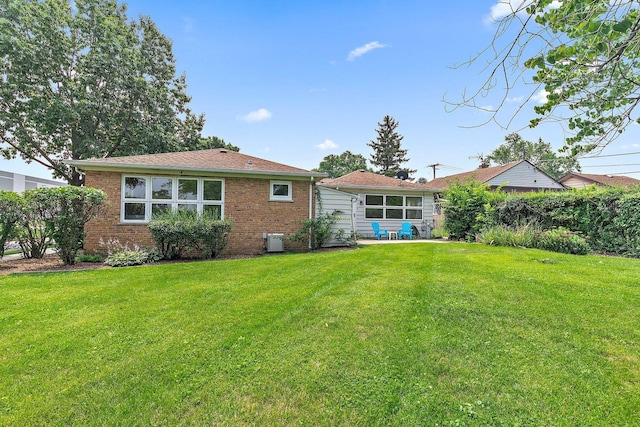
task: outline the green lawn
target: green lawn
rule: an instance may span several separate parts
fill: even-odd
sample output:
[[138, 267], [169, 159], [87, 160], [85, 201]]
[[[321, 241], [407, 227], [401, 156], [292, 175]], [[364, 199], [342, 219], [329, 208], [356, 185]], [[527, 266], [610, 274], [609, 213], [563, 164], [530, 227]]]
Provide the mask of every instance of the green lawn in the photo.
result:
[[0, 276], [0, 425], [148, 426], [153, 425], [337, 425], [458, 426], [611, 426], [638, 425], [640, 413], [640, 261], [616, 258], [567, 256], [534, 250], [500, 248], [467, 244], [404, 244], [368, 246], [357, 250], [273, 256], [252, 259], [188, 263], [54, 274]]

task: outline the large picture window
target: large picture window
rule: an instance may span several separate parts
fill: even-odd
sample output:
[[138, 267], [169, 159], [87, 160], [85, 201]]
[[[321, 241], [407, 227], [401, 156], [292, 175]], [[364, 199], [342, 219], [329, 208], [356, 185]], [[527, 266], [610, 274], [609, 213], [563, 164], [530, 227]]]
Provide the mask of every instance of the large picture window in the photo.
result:
[[171, 210], [186, 210], [210, 214], [219, 219], [223, 219], [224, 203], [223, 199], [224, 191], [224, 181], [218, 179], [139, 176], [123, 176], [122, 187], [121, 221], [126, 222], [146, 223], [155, 215]]
[[365, 218], [370, 219], [377, 219], [418, 220], [422, 219], [422, 196], [384, 195], [365, 195]]

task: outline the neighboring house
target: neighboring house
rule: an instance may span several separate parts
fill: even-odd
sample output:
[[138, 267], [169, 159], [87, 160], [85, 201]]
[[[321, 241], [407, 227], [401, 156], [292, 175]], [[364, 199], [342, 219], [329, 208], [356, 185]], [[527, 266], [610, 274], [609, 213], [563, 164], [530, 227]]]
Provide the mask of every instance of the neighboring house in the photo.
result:
[[[223, 149], [207, 150], [70, 161], [66, 162], [86, 173], [86, 186], [105, 190], [108, 198], [108, 208], [101, 217], [88, 223], [85, 249], [104, 253], [105, 249], [99, 242], [117, 238], [120, 243], [150, 248], [154, 246], [147, 224], [154, 213], [172, 209], [180, 209], [212, 213], [222, 219], [230, 219], [233, 225], [224, 255], [265, 253], [268, 234], [282, 234], [286, 237], [299, 229], [303, 220], [314, 217], [315, 199], [314, 185], [317, 178], [326, 177], [323, 173], [309, 171]], [[284, 247], [303, 248], [307, 246], [286, 241]]]
[[[317, 215], [339, 211], [339, 222], [332, 227], [334, 232], [342, 229], [347, 237], [353, 234], [362, 237], [374, 237], [371, 222], [378, 222], [382, 229], [393, 231], [400, 229], [403, 222], [407, 221], [415, 225], [421, 237], [430, 237], [433, 215], [433, 190], [422, 185], [365, 171], [359, 170], [335, 179], [324, 179], [316, 184], [318, 190]], [[335, 239], [331, 244], [340, 244]]]
[[449, 182], [458, 182], [463, 183], [467, 180], [474, 180], [488, 185], [493, 189], [500, 187], [503, 191], [514, 192], [523, 192], [547, 190], [559, 191], [564, 189], [563, 185], [558, 182], [526, 160], [513, 162], [500, 166], [481, 168], [473, 171], [452, 175], [442, 178], [437, 178], [427, 183], [426, 186], [442, 191], [448, 188]]
[[[504, 191], [511, 192], [521, 192], [542, 191], [546, 190], [553, 191], [559, 191], [564, 190], [564, 186], [526, 160], [521, 160], [500, 166], [481, 168], [472, 171], [434, 179], [425, 185], [436, 189], [437, 193], [436, 197], [440, 197], [440, 194], [447, 189], [450, 183], [458, 182], [463, 183], [469, 180], [474, 180], [488, 185], [492, 189], [500, 188]], [[434, 223], [436, 227], [440, 227], [443, 219], [443, 215], [439, 203], [436, 206], [436, 212], [434, 216]]]
[[640, 185], [640, 180], [625, 176], [602, 175], [577, 173], [573, 172], [566, 175], [559, 179], [558, 181], [566, 187], [571, 188], [579, 189], [588, 187], [592, 185], [610, 187], [615, 187], [619, 186], [624, 187], [630, 187]]
[[41, 188], [46, 188], [66, 186], [66, 183], [59, 181], [35, 177], [10, 172], [0, 171], [0, 190], [9, 191], [20, 193], [26, 190]]

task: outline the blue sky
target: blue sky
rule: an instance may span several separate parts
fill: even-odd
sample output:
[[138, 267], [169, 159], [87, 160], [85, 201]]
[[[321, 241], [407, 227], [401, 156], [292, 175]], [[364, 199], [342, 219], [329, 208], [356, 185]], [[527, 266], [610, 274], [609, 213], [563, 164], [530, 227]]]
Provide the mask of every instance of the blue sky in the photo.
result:
[[[398, 132], [404, 136], [403, 147], [408, 150], [409, 168], [418, 170], [414, 177], [434, 178], [429, 164], [440, 163], [448, 167], [436, 171], [441, 176], [476, 169], [479, 160], [470, 158], [481, 153], [488, 154], [503, 142], [508, 133], [518, 131], [526, 139], [534, 141], [541, 137], [558, 149], [562, 145], [563, 133], [558, 125], [547, 125], [537, 129], [520, 130], [533, 115], [533, 101], [507, 131], [494, 124], [471, 128], [464, 127], [481, 123], [488, 117], [480, 111], [468, 109], [447, 113], [443, 99], [458, 100], [463, 91], [477, 89], [486, 78], [479, 63], [471, 67], [453, 68], [489, 45], [496, 29], [487, 17], [498, 12], [499, 2], [495, 0], [459, 0], [448, 2], [429, 2], [422, 0], [323, 1], [319, 2], [274, 0], [269, 2], [250, 0], [218, 1], [131, 0], [127, 2], [129, 18], [147, 14], [172, 41], [178, 70], [186, 74], [192, 110], [207, 117], [203, 135], [214, 135], [240, 147], [243, 153], [307, 169], [317, 167], [324, 156], [349, 151], [369, 157], [372, 151], [366, 144], [376, 137], [375, 128], [385, 115], [392, 115], [399, 123]], [[632, 164], [640, 160], [639, 155], [582, 161], [584, 173], [607, 173], [640, 171], [640, 166], [593, 168], [589, 165]], [[608, 147], [603, 155], [639, 151], [637, 132], [626, 133]], [[43, 168], [18, 161], [0, 160], [0, 169], [49, 178], [50, 174]], [[515, 97], [528, 95], [532, 88], [523, 86], [511, 94]], [[491, 106], [492, 95], [484, 101]]]

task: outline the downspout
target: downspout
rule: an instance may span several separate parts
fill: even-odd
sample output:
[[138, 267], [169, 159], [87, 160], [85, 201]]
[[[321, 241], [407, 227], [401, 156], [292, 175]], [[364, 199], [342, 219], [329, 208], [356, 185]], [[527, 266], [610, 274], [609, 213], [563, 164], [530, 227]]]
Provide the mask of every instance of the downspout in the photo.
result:
[[[310, 179], [309, 190], [309, 219], [312, 220], [314, 216], [313, 213], [313, 196], [314, 192], [313, 191], [314, 178], [313, 175]], [[308, 249], [312, 249], [311, 241], [311, 237], [309, 234], [308, 245]]]

